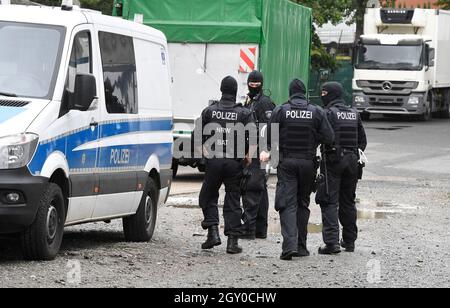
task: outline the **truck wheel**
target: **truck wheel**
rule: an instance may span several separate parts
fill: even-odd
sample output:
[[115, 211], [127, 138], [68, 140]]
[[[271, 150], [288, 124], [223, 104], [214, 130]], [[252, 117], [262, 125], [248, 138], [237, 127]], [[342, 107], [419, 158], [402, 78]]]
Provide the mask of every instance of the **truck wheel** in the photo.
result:
[[420, 116], [420, 120], [426, 122], [431, 120], [432, 118], [432, 101], [430, 96], [429, 95], [425, 106], [425, 112]]
[[53, 183], [48, 183], [44, 190], [40, 200], [36, 217], [32, 225], [24, 232], [20, 235], [21, 247], [25, 260], [42, 261], [49, 261], [55, 259], [60, 249], [62, 243], [66, 213], [64, 198], [61, 188], [57, 185]]
[[441, 116], [441, 117], [445, 119], [449, 119], [450, 117], [450, 102], [448, 102], [445, 107], [443, 111], [442, 109]]
[[149, 178], [146, 185], [137, 213], [135, 215], [123, 219], [123, 228], [126, 241], [133, 242], [147, 242], [152, 239], [156, 223], [157, 215], [157, 207], [158, 189], [153, 179]]
[[174, 159], [172, 163], [172, 169], [173, 175], [173, 179], [175, 179], [177, 175], [179, 167], [178, 161]]

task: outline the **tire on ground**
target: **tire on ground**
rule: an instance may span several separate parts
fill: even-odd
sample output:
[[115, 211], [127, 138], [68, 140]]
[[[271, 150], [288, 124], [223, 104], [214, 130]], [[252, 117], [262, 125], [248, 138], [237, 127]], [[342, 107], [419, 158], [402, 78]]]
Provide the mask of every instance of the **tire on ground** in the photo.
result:
[[47, 261], [55, 259], [60, 249], [63, 237], [66, 214], [66, 210], [64, 198], [61, 188], [57, 185], [53, 183], [48, 183], [45, 188], [39, 202], [38, 209], [35, 220], [31, 226], [20, 235], [21, 248], [25, 259], [36, 261]]
[[152, 239], [156, 223], [157, 214], [158, 190], [156, 183], [152, 178], [148, 178], [146, 186], [138, 210], [135, 215], [123, 219], [123, 228], [126, 241], [133, 242], [147, 242]]

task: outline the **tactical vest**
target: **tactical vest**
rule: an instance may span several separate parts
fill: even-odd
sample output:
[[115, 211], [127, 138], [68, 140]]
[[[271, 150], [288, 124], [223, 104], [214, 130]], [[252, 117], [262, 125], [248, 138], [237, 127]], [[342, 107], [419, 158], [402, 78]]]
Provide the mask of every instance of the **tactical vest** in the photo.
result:
[[[240, 105], [236, 105], [232, 108], [227, 108], [217, 104], [210, 107], [210, 111], [207, 124], [213, 124], [214, 132], [207, 138], [214, 137], [216, 141], [212, 148], [215, 153], [216, 158], [229, 158], [234, 159], [243, 158], [243, 154], [238, 151], [238, 147], [242, 145], [242, 134], [233, 129], [235, 125], [243, 122], [243, 110]], [[244, 137], [244, 142], [248, 141]], [[247, 149], [247, 145], [245, 144], [245, 150]]]
[[341, 148], [350, 149], [358, 149], [358, 111], [352, 108], [345, 106], [336, 106], [329, 109], [332, 111], [335, 118], [335, 123], [336, 123], [334, 128], [335, 132], [335, 144]]
[[286, 104], [282, 110], [282, 123], [280, 129], [280, 152], [284, 157], [301, 158], [313, 158], [316, 154], [316, 149], [317, 145], [315, 141], [314, 118], [315, 115], [313, 111], [306, 106], [302, 107], [295, 106], [291, 104]]

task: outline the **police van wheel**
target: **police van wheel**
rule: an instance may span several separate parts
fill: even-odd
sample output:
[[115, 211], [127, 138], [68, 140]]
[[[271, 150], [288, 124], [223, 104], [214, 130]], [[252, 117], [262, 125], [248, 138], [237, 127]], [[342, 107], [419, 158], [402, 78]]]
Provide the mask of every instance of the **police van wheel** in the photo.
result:
[[59, 186], [52, 183], [48, 183], [41, 198], [35, 220], [31, 226], [24, 232], [20, 236], [22, 252], [26, 260], [41, 261], [49, 261], [55, 259], [60, 249], [63, 237], [65, 220], [65, 204], [63, 194]]
[[123, 219], [123, 226], [125, 239], [130, 242], [147, 242], [152, 239], [156, 223], [157, 213], [157, 205], [158, 189], [153, 179], [149, 178], [146, 185], [142, 199], [137, 212], [135, 215]]
[[172, 169], [173, 175], [173, 179], [175, 179], [177, 175], [179, 167], [178, 161], [174, 159], [172, 163]]

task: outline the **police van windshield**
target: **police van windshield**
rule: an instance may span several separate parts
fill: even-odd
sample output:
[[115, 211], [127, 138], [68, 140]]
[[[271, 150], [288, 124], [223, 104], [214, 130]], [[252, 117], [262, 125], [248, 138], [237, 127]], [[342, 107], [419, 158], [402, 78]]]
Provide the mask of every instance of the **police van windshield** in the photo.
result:
[[422, 70], [423, 66], [422, 56], [423, 54], [423, 45], [377, 45], [367, 44], [359, 46], [357, 53], [357, 57], [356, 68], [359, 69], [406, 70]]
[[0, 21], [0, 96], [23, 97], [46, 99], [51, 99], [56, 81], [61, 55], [65, 30], [63, 27], [10, 22]]

